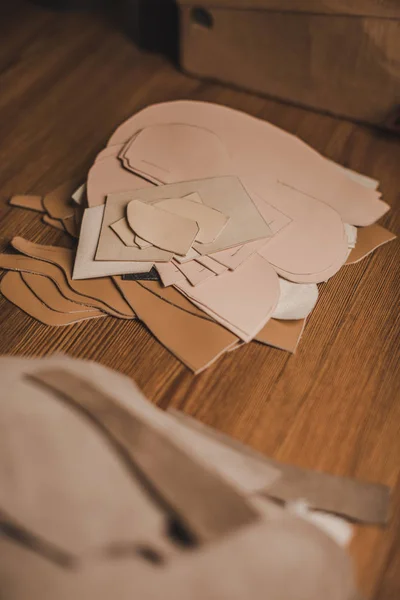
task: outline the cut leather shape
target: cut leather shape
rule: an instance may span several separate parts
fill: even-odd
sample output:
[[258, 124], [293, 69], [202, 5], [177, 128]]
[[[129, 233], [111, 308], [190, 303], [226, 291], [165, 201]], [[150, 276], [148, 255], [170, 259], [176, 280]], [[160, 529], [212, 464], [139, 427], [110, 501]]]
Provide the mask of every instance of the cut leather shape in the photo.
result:
[[255, 337], [254, 340], [261, 343], [283, 350], [293, 353], [295, 352], [302, 336], [306, 322], [305, 319], [295, 320], [278, 320], [272, 317]]
[[62, 369], [39, 370], [31, 375], [35, 381], [42, 383], [88, 414], [94, 421], [141, 472], [150, 485], [178, 516], [200, 542], [209, 542], [229, 533], [233, 530], [258, 521], [258, 513], [235, 489], [210, 471], [205, 470], [194, 458], [189, 456], [159, 428], [153, 427], [137, 413], [127, 410], [118, 400], [105, 392], [98, 386], [89, 380]]
[[357, 241], [355, 247], [351, 252], [345, 264], [353, 264], [359, 262], [380, 246], [395, 239], [397, 236], [379, 225], [375, 224], [368, 227], [362, 227], [357, 229]]
[[166, 287], [185, 280], [185, 276], [181, 272], [171, 261], [167, 263], [157, 263], [155, 267], [159, 275], [164, 286]]
[[35, 211], [35, 212], [46, 213], [43, 205], [41, 196], [33, 195], [14, 195], [9, 201], [9, 205]]
[[141, 202], [140, 200], [133, 200], [127, 204], [127, 218], [129, 225], [135, 234], [157, 247], [182, 256], [186, 255], [193, 243], [199, 231], [199, 225], [193, 220], [171, 212], [164, 210], [157, 205], [155, 206]]
[[134, 237], [135, 242], [138, 247], [142, 249], [148, 248], [152, 246], [153, 245], [149, 242], [148, 242], [139, 236], [135, 234]]
[[199, 228], [196, 238], [197, 242], [206, 244], [214, 242], [218, 237], [228, 222], [229, 218], [224, 215], [220, 212], [205, 205], [197, 202], [192, 202], [184, 198], [179, 198], [163, 200], [155, 205], [160, 208], [168, 212], [179, 215], [197, 222]]
[[279, 277], [280, 291], [280, 296], [278, 304], [272, 315], [273, 318], [283, 320], [297, 320], [306, 318], [313, 311], [318, 299], [318, 288], [316, 284], [295, 284]]
[[204, 282], [211, 277], [215, 277], [215, 273], [206, 267], [200, 264], [195, 261], [191, 261], [184, 264], [180, 264], [173, 261], [173, 263], [180, 272], [183, 273], [192, 286], [196, 286]]
[[[0, 492], [0, 505], [13, 519], [24, 524], [28, 530], [75, 558], [92, 559], [104, 555], [106, 548], [116, 544], [131, 544], [134, 548], [145, 540], [163, 552], [167, 551], [164, 544], [167, 516], [133, 474], [106, 438], [76, 408], [23, 376], [41, 368], [67, 367], [81, 374], [94, 371], [92, 363], [60, 357], [42, 360], [1, 359], [0, 363], [1, 375], [8, 394], [2, 394], [0, 412], [1, 481]], [[105, 378], [109, 372], [96, 365], [94, 373]], [[131, 399], [139, 393], [132, 385]], [[73, 571], [67, 571], [68, 577], [72, 575]]]
[[206, 267], [217, 275], [220, 275], [226, 272], [227, 268], [212, 258], [207, 256], [199, 256], [199, 257], [195, 259], [195, 261], [202, 265]]
[[174, 256], [174, 261], [179, 262], [181, 265], [196, 259], [201, 255], [192, 247], [185, 256], [177, 256], [179, 255]]
[[168, 124], [155, 125], [142, 130], [125, 146], [120, 155], [125, 167], [144, 177], [157, 185], [192, 179], [208, 178], [210, 171], [217, 169], [219, 174], [231, 174], [229, 156], [224, 145], [212, 131], [202, 128], [189, 126], [184, 124], [172, 122]]
[[[389, 209], [388, 205], [380, 200], [377, 192], [351, 179], [334, 165], [294, 135], [289, 134], [267, 122], [223, 106], [204, 102], [190, 101], [176, 101], [150, 106], [131, 117], [116, 130], [107, 144], [121, 144], [127, 141], [139, 131], [152, 126], [177, 122], [210, 130], [216, 135], [224, 146], [230, 158], [232, 175], [243, 176], [265, 173], [329, 205], [339, 213], [343, 221], [352, 225], [365, 226], [374, 223]], [[219, 168], [211, 165], [208, 176], [220, 176]], [[157, 156], [157, 149], [153, 147], [150, 154]]]
[[[95, 260], [95, 255], [103, 217], [104, 209], [104, 205], [90, 209], [86, 209], [83, 217], [80, 236], [74, 265], [72, 278], [74, 281], [79, 280], [89, 280], [103, 277], [109, 275], [129, 273], [148, 272], [153, 266], [153, 262], [146, 262], [136, 263], [132, 262], [108, 261], [100, 262]], [[112, 230], [110, 233], [116, 241], [119, 241]]]
[[261, 240], [258, 240], [244, 244], [244, 245], [221, 251], [210, 255], [211, 258], [230, 270], [234, 270], [241, 265], [258, 251], [258, 250], [263, 248], [265, 244], [265, 239]]
[[298, 191], [270, 180], [262, 175], [244, 179], [245, 185], [256, 192], [254, 199], [262, 212], [261, 201], [268, 202], [293, 220], [267, 241], [258, 253], [267, 259], [281, 276], [292, 281], [302, 283], [305, 275], [307, 282], [314, 283], [324, 281], [338, 271], [345, 262], [348, 248], [347, 239], [343, 223], [338, 213], [330, 207]]
[[160, 281], [160, 278], [156, 269], [153, 267], [148, 273], [128, 274], [122, 275], [122, 280], [129, 281]]
[[130, 228], [125, 218], [123, 218], [110, 225], [110, 227], [126, 246], [139, 247], [135, 241], [135, 234]]
[[60, 220], [54, 219], [50, 217], [46, 214], [44, 214], [42, 218], [42, 221], [46, 224], [65, 233], [65, 228], [63, 224]]
[[267, 261], [258, 255], [254, 255], [243, 265], [235, 271], [211, 278], [196, 287], [184, 282], [176, 284], [176, 288], [187, 296], [196, 305], [247, 343], [263, 328], [278, 304], [280, 294], [279, 281], [275, 271]]
[[[106, 197], [111, 194], [123, 192], [127, 190], [141, 189], [151, 185], [150, 183], [132, 173], [124, 168], [116, 155], [112, 155], [95, 162], [89, 171], [87, 182], [87, 194], [88, 206], [91, 207], [102, 205], [106, 202]], [[121, 215], [120, 218], [125, 215]]]
[[[96, 260], [138, 260], [138, 256], [150, 260], [163, 260], [162, 255], [155, 255], [153, 249], [139, 251], [125, 248], [123, 244], [111, 246], [115, 237], [109, 229], [110, 224], [123, 217], [126, 207], [131, 200], [139, 200], [146, 203], [153, 204], [168, 197], [173, 198], [182, 197], [192, 192], [198, 192], [203, 200], [203, 204], [215, 209], [230, 217], [229, 221], [215, 242], [211, 244], [201, 244], [196, 241], [193, 245], [193, 250], [204, 255], [250, 241], [268, 238], [271, 234], [271, 230], [239, 180], [234, 177], [223, 177], [193, 181], [187, 181], [176, 184], [163, 186], [152, 186], [148, 188], [120, 194], [114, 194], [108, 197], [96, 256]], [[164, 253], [165, 261], [170, 260], [170, 254]]]
[[72, 195], [76, 189], [77, 181], [69, 181], [62, 184], [52, 191], [44, 196], [43, 201], [44, 208], [51, 218], [62, 220], [74, 216], [74, 207], [71, 202]]
[[214, 362], [231, 346], [237, 342], [237, 337], [216, 323], [199, 318], [164, 301], [144, 287], [152, 282], [127, 282], [115, 277], [114, 280], [128, 302], [139, 318], [159, 341], [182, 362], [196, 374], [202, 371]]
[[383, 525], [387, 523], [389, 508], [389, 487], [379, 484], [367, 483], [346, 477], [342, 477], [283, 463], [260, 453], [232, 438], [214, 429], [179, 411], [173, 409], [167, 411], [189, 427], [228, 446], [242, 451], [245, 460], [254, 461], [263, 461], [281, 471], [281, 477], [263, 490], [263, 494], [281, 501], [288, 502], [295, 501], [299, 499], [304, 500], [310, 508], [340, 515], [356, 522]]
[[134, 314], [117, 289], [110, 278], [101, 278], [84, 281], [74, 281], [71, 277], [74, 256], [73, 251], [66, 248], [39, 245], [19, 237], [14, 237], [10, 244], [20, 252], [28, 256], [49, 262], [61, 268], [66, 278], [68, 285], [77, 293], [100, 302], [101, 304], [108, 313], [119, 318], [134, 318]]
[[72, 237], [76, 239], [80, 238], [79, 237], [79, 229], [76, 221], [74, 217], [74, 216], [62, 220], [63, 225], [67, 233]]
[[79, 205], [83, 204], [86, 197], [86, 183], [84, 183], [78, 188], [74, 192], [71, 197], [74, 202]]
[[104, 313], [91, 307], [68, 300], [60, 291], [55, 283], [49, 278], [45, 276], [26, 272], [22, 272], [21, 277], [24, 282], [40, 301], [53, 311], [70, 314], [77, 313], [90, 313], [94, 316], [104, 316]]
[[35, 319], [46, 325], [55, 326], [64, 326], [95, 318], [100, 318], [106, 316], [102, 313], [97, 313], [86, 312], [69, 314], [57, 312], [44, 305], [23, 281], [21, 273], [10, 271], [4, 275], [0, 283], [0, 290], [4, 297], [19, 308], [24, 312]]

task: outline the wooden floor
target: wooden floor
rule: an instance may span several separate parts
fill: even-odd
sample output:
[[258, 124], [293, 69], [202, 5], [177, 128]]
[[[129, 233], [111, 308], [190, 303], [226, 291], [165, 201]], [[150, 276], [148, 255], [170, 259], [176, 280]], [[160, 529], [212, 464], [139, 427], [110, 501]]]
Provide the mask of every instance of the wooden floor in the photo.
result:
[[[361, 586], [368, 598], [383, 600], [400, 598], [400, 391], [399, 367], [399, 244], [395, 241], [359, 264], [345, 268], [320, 289], [320, 300], [308, 323], [296, 356], [253, 343], [225, 357], [196, 378], [151, 337], [142, 324], [111, 319], [55, 329], [37, 323], [1, 298], [0, 353], [36, 356], [59, 352], [95, 360], [132, 376], [148, 397], [161, 407], [174, 406], [276, 458], [300, 465], [387, 484], [393, 487], [393, 518], [385, 532], [374, 528], [358, 528], [352, 549], [356, 558]], [[355, 124], [195, 80], [177, 71], [164, 57], [142, 54], [122, 33], [102, 18], [83, 14], [64, 15], [47, 12], [16, 0], [0, 7], [0, 236], [3, 249], [11, 237], [18, 234], [36, 242], [69, 244], [62, 234], [43, 225], [35, 213], [7, 207], [7, 198], [14, 193], [45, 193], [71, 176], [85, 176], [88, 167], [115, 127], [130, 115], [150, 103], [185, 98], [218, 102], [260, 117], [301, 137], [329, 158], [380, 180], [385, 200], [394, 207], [381, 223], [399, 234], [400, 210], [400, 140]]]

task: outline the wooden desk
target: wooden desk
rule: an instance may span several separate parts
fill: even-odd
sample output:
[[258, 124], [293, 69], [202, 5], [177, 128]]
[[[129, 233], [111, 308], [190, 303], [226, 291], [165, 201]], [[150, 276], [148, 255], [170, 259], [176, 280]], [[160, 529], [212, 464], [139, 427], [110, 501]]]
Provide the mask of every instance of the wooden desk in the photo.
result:
[[[174, 406], [274, 457], [300, 465], [387, 484], [393, 487], [393, 518], [388, 529], [358, 528], [353, 545], [363, 591], [376, 600], [400, 598], [400, 391], [399, 368], [399, 244], [395, 241], [357, 265], [347, 267], [320, 289], [320, 300], [308, 323], [296, 356], [253, 343], [227, 356], [196, 378], [174, 358], [138, 323], [111, 319], [55, 329], [37, 323], [1, 298], [0, 353], [36, 356], [59, 352], [96, 360], [133, 377], [150, 400], [162, 407]], [[14, 193], [45, 193], [72, 176], [85, 176], [91, 162], [118, 123], [149, 103], [185, 98], [222, 103], [265, 119], [297, 135], [330, 158], [380, 180], [384, 197], [394, 208], [382, 221], [385, 226], [398, 233], [400, 217], [400, 141], [366, 127], [195, 80], [179, 72], [161, 56], [144, 54], [103, 18], [82, 14], [47, 13], [17, 0], [0, 8], [0, 183], [1, 205], [0, 235], [3, 248], [15, 234], [37, 242], [66, 245], [70, 242], [60, 233], [43, 225], [36, 214], [7, 206], [7, 198]]]

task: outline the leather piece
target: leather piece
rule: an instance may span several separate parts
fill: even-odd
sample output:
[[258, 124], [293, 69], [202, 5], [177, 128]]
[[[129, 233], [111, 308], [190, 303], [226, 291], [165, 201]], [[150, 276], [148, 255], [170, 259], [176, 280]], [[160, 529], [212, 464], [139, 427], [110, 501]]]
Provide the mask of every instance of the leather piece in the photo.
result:
[[135, 234], [130, 228], [125, 218], [123, 218], [110, 225], [110, 227], [114, 232], [126, 246], [139, 247], [135, 241]]
[[61, 231], [65, 233], [66, 231], [65, 226], [64, 228], [63, 222], [57, 219], [54, 219], [46, 214], [44, 214], [42, 218], [43, 223]]
[[[241, 176], [265, 173], [329, 205], [339, 213], [343, 221], [352, 225], [365, 226], [374, 223], [389, 209], [388, 205], [380, 200], [377, 192], [353, 181], [312, 148], [298, 138], [266, 122], [238, 111], [219, 105], [203, 102], [183, 100], [151, 105], [125, 121], [113, 134], [107, 144], [121, 144], [128, 141], [139, 131], [151, 126], [177, 122], [188, 125], [211, 130], [224, 145], [230, 157], [232, 166], [232, 174]], [[160, 165], [163, 160], [157, 156], [157, 146], [152, 149], [152, 155]], [[217, 177], [219, 173], [217, 168], [208, 175]], [[204, 156], [208, 153], [205, 147]]]
[[115, 282], [139, 318], [159, 341], [182, 362], [196, 374], [202, 371], [218, 359], [226, 350], [237, 342], [237, 337], [213, 321], [208, 321], [180, 309], [169, 303], [164, 301], [146, 289], [146, 286], [154, 282], [132, 282], [123, 281], [119, 278], [114, 277]]
[[54, 311], [62, 313], [75, 314], [88, 313], [93, 316], [104, 316], [104, 312], [88, 306], [68, 300], [60, 291], [56, 284], [49, 278], [45, 276], [26, 272], [22, 272], [21, 275], [23, 281], [41, 302]]
[[215, 273], [216, 275], [220, 275], [226, 272], [227, 269], [228, 268], [221, 264], [211, 257], [207, 256], [199, 256], [199, 257], [195, 259], [195, 261], [204, 266]]
[[[184, 264], [179, 264], [178, 262], [172, 261], [175, 266], [185, 277], [189, 281], [192, 286], [195, 286], [203, 283], [207, 280], [211, 278], [216, 276], [214, 272], [209, 269], [201, 264], [195, 261], [191, 261]], [[179, 284], [179, 278], [177, 282]]]
[[80, 238], [79, 237], [79, 228], [75, 219], [75, 215], [71, 216], [73, 217], [64, 218], [62, 221], [64, 227], [67, 233], [72, 237], [76, 239]]
[[248, 342], [262, 329], [271, 316], [278, 303], [280, 292], [279, 281], [275, 271], [268, 262], [259, 255], [256, 255], [247, 260], [245, 264], [235, 271], [211, 278], [196, 287], [184, 282], [176, 284], [176, 288], [185, 295], [196, 305], [218, 322], [229, 329], [244, 341]]
[[57, 312], [49, 308], [44, 304], [37, 297], [24, 282], [20, 273], [10, 271], [4, 275], [0, 283], [0, 291], [4, 297], [19, 308], [24, 312], [35, 319], [46, 325], [55, 326], [64, 326], [95, 318], [101, 318], [105, 316], [104, 314], [99, 314], [87, 312], [69, 314]]
[[252, 461], [261, 461], [280, 470], [281, 477], [265, 488], [262, 493], [267, 496], [286, 502], [302, 499], [313, 509], [324, 511], [339, 515], [356, 522], [383, 525], [387, 523], [389, 512], [389, 487], [379, 484], [362, 482], [348, 477], [342, 477], [283, 463], [260, 453], [232, 438], [212, 428], [181, 412], [173, 409], [169, 412], [188, 427], [241, 452], [245, 460]]
[[74, 257], [73, 251], [66, 248], [40, 245], [16, 236], [11, 242], [12, 246], [20, 252], [28, 256], [49, 262], [61, 268], [66, 278], [68, 285], [77, 293], [92, 299], [100, 301], [108, 313], [119, 318], [136, 318], [129, 306], [118, 291], [110, 278], [105, 278], [93, 279], [85, 281], [73, 281], [71, 277]]
[[283, 350], [293, 353], [295, 352], [299, 343], [305, 327], [305, 319], [295, 320], [279, 320], [271, 318], [260, 332], [255, 336], [254, 340], [261, 343]]
[[63, 220], [73, 216], [74, 214], [74, 207], [71, 201], [72, 195], [76, 189], [78, 182], [74, 180], [72, 181], [68, 181], [62, 184], [52, 191], [44, 196], [43, 201], [44, 208], [51, 218]]
[[[83, 216], [79, 241], [74, 264], [72, 278], [74, 281], [79, 280], [89, 280], [117, 274], [145, 272], [150, 270], [154, 266], [152, 262], [143, 262], [139, 263], [127, 262], [116, 262], [108, 261], [100, 262], [95, 260], [95, 255], [103, 217], [104, 207], [100, 206], [89, 209], [86, 209]], [[110, 229], [110, 232], [114, 239], [118, 241], [114, 233]]]
[[140, 237], [154, 246], [171, 252], [178, 255], [185, 256], [191, 247], [199, 231], [199, 226], [196, 221], [162, 209], [159, 204], [155, 205], [150, 205], [138, 200], [131, 200], [127, 206], [127, 218], [130, 228]]
[[156, 263], [155, 267], [159, 275], [164, 286], [167, 287], [179, 282], [186, 280], [184, 275], [171, 261], [166, 263]]
[[42, 196], [32, 195], [14, 195], [9, 201], [9, 205], [35, 211], [36, 212], [45, 213], [45, 211], [42, 200]]
[[368, 227], [357, 228], [357, 240], [355, 248], [351, 252], [347, 259], [346, 264], [353, 264], [360, 261], [380, 246], [395, 239], [397, 236], [379, 225], [375, 224]]

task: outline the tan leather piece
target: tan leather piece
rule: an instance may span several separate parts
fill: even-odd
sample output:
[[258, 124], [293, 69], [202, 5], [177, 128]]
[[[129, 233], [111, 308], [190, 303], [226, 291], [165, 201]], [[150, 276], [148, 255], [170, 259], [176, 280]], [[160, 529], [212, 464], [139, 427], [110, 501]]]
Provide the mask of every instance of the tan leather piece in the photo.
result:
[[95, 318], [100, 318], [106, 315], [87, 312], [69, 314], [67, 313], [60, 313], [50, 309], [33, 293], [23, 280], [21, 273], [10, 271], [4, 275], [0, 283], [0, 290], [4, 297], [30, 316], [46, 325], [55, 326], [64, 326]]
[[79, 230], [74, 214], [72, 217], [64, 218], [62, 221], [64, 227], [67, 233], [77, 240], [79, 237]]
[[238, 269], [206, 280], [202, 284], [195, 287], [185, 282], [176, 284], [176, 288], [186, 296], [197, 306], [244, 341], [248, 343], [262, 329], [271, 316], [278, 303], [280, 295], [279, 279], [275, 271], [264, 258], [256, 254]]
[[100, 302], [108, 313], [119, 318], [135, 318], [134, 314], [115, 286], [113, 282], [110, 278], [103, 278], [80, 281], [75, 281], [71, 278], [73, 265], [74, 255], [72, 250], [66, 248], [40, 245], [29, 241], [19, 237], [15, 237], [11, 242], [12, 246], [20, 252], [28, 256], [49, 262], [56, 265], [62, 269], [67, 280], [69, 286], [77, 293]]
[[384, 485], [359, 481], [348, 477], [342, 477], [283, 463], [260, 453], [240, 442], [214, 429], [179, 411], [172, 409], [167, 411], [188, 427], [223, 444], [242, 452], [245, 461], [261, 461], [280, 470], [281, 478], [277, 479], [263, 490], [263, 494], [284, 502], [302, 499], [313, 509], [340, 515], [348, 519], [363, 523], [383, 525], [387, 523], [389, 512], [389, 488]]
[[[152, 262], [143, 262], [137, 263], [133, 262], [103, 261], [95, 261], [95, 255], [103, 219], [104, 207], [102, 205], [85, 210], [82, 221], [79, 241], [74, 264], [72, 278], [74, 281], [79, 280], [97, 279], [102, 277], [127, 273], [137, 273], [149, 271], [154, 266]], [[110, 230], [114, 240], [114, 243], [119, 241], [114, 232]]]
[[[230, 159], [225, 147], [212, 131], [175, 122], [170, 122], [159, 126], [149, 127], [139, 132], [124, 148], [120, 154], [125, 167], [157, 184], [163, 184], [192, 179], [201, 179], [209, 176], [210, 171], [217, 169], [219, 174], [231, 174]], [[157, 164], [157, 157], [161, 157], [161, 164]], [[154, 147], [158, 148], [155, 155]]]
[[254, 340], [270, 346], [293, 353], [295, 352], [304, 330], [306, 319], [292, 320], [279, 320], [271, 318], [260, 332], [255, 336]]
[[42, 200], [42, 196], [32, 195], [15, 195], [9, 200], [9, 204], [12, 206], [18, 207], [30, 210], [37, 212], [45, 213], [45, 211]]
[[[173, 263], [180, 272], [185, 275], [186, 279], [189, 281], [192, 286], [195, 286], [201, 284], [211, 277], [216, 277], [215, 273], [203, 265], [195, 261], [191, 261], [183, 264], [177, 263], [179, 262], [172, 261]], [[177, 282], [179, 285], [179, 280]]]
[[51, 263], [19, 254], [0, 254], [0, 268], [9, 270], [32, 273], [46, 277], [51, 279], [57, 287], [60, 292], [64, 297], [72, 302], [77, 303], [82, 305], [82, 311], [92, 308], [104, 311], [108, 310], [107, 306], [101, 302], [92, 298], [79, 294], [69, 286], [65, 275], [61, 268]]
[[360, 227], [357, 231], [357, 239], [355, 248], [351, 252], [345, 264], [353, 264], [360, 261], [380, 246], [395, 239], [397, 236], [379, 225], [375, 224], [368, 227]]
[[33, 274], [35, 273], [22, 272], [21, 275], [23, 281], [38, 298], [44, 304], [53, 311], [70, 314], [79, 313], [89, 313], [93, 316], [104, 316], [104, 312], [88, 306], [68, 300], [60, 291], [56, 284], [49, 278], [43, 275]]
[[44, 208], [51, 218], [62, 220], [74, 216], [74, 207], [71, 201], [72, 195], [75, 191], [79, 182], [74, 180], [72, 181], [68, 181], [62, 184], [52, 191], [44, 196], [43, 201]]
[[199, 225], [195, 220], [187, 218], [172, 212], [164, 210], [157, 205], [150, 205], [138, 200], [131, 200], [127, 206], [127, 218], [130, 228], [141, 238], [158, 248], [169, 251], [182, 256], [185, 256], [191, 247], [199, 231]]
[[195, 259], [198, 263], [206, 267], [217, 275], [220, 275], [226, 272], [227, 269], [228, 268], [221, 264], [211, 257], [207, 256], [199, 256], [199, 257]]
[[179, 518], [200, 543], [210, 542], [235, 530], [255, 522], [259, 519], [258, 513], [244, 497], [211, 470], [206, 470], [197, 460], [190, 456], [163, 431], [145, 421], [135, 409], [128, 410], [119, 403], [118, 396], [114, 397], [106, 392], [97, 384], [87, 378], [78, 376], [63, 368], [53, 369], [35, 371], [31, 376], [34, 380], [45, 385], [78, 408], [88, 414], [139, 471], [152, 488]]
[[188, 219], [194, 220], [199, 225], [199, 230], [195, 240], [200, 243], [213, 243], [220, 234], [228, 222], [229, 218], [224, 215], [220, 212], [213, 209], [199, 202], [193, 202], [185, 198], [179, 198], [163, 200], [157, 203], [156, 206], [168, 212], [179, 215]]
[[163, 301], [137, 282], [125, 281], [118, 277], [114, 277], [115, 282], [138, 317], [161, 343], [196, 374], [202, 371], [216, 360], [230, 347], [237, 342], [237, 337], [213, 321], [208, 321], [187, 312], [179, 309], [170, 303]]
[[138, 247], [135, 241], [135, 234], [130, 228], [125, 218], [123, 218], [110, 225], [110, 227], [126, 246]]
[[169, 262], [167, 263], [156, 263], [155, 267], [159, 275], [164, 286], [167, 287], [172, 285], [180, 281], [184, 281], [185, 277], [183, 273], [177, 268], [173, 262]]
[[[152, 105], [134, 115], [120, 126], [111, 137], [108, 144], [121, 144], [131, 139], [137, 132], [146, 128], [176, 122], [210, 130], [216, 135], [225, 147], [230, 157], [232, 168], [231, 173], [240, 177], [254, 174], [265, 173], [329, 205], [340, 213], [343, 222], [360, 226], [369, 225], [378, 220], [388, 209], [388, 205], [380, 200], [377, 192], [353, 181], [312, 148], [298, 138], [264, 121], [224, 106], [203, 102], [183, 100]], [[162, 147], [158, 156], [157, 145], [152, 148], [152, 159], [162, 166], [163, 158]], [[209, 173], [209, 177], [221, 175], [217, 168]], [[204, 157], [208, 153], [205, 146]]]
[[47, 214], [43, 214], [42, 221], [46, 224], [65, 233], [67, 231], [66, 230], [62, 222], [63, 221], [57, 220], [59, 219], [54, 219]]

